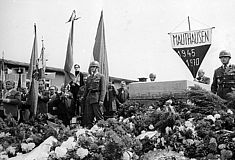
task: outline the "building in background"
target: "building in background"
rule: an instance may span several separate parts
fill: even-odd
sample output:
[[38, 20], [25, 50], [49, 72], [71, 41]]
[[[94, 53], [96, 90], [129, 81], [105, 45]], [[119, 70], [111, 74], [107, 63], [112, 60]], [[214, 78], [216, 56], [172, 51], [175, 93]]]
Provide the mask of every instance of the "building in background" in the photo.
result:
[[[21, 79], [21, 86], [26, 86], [26, 75], [29, 67], [29, 63], [19, 62], [18, 61], [6, 60], [5, 58], [4, 63], [4, 71], [6, 76], [6, 80], [8, 79], [12, 79], [15, 81], [16, 85], [18, 87], [19, 75]], [[50, 67], [46, 67], [46, 71], [45, 75], [46, 85], [48, 88], [50, 85], [54, 85], [60, 88], [61, 84], [65, 83], [64, 82], [64, 70], [60, 68]], [[136, 82], [138, 81], [126, 79], [114, 77], [110, 76], [110, 81], [112, 81], [116, 87], [120, 88], [120, 83], [121, 81], [125, 81], [127, 85], [132, 82]], [[88, 73], [87, 72], [83, 72], [84, 75], [88, 75]]]

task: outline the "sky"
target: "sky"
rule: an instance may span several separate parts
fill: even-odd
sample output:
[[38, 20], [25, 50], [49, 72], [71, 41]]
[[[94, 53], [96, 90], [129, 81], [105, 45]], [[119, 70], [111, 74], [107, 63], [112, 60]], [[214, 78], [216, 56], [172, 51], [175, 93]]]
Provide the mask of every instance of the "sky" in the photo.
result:
[[156, 73], [156, 81], [187, 80], [194, 80], [186, 65], [172, 48], [170, 39], [169, 32], [180, 32], [189, 30], [187, 18], [189, 15], [191, 30], [201, 29], [215, 27], [212, 32], [212, 43], [199, 69], [203, 69], [208, 77], [212, 78], [215, 69], [219, 67], [221, 63], [218, 57], [221, 50], [227, 50], [231, 52], [232, 56], [231, 63], [235, 65], [235, 20], [234, 10], [235, 6], [235, 1], [231, 0], [124, 0], [22, 0], [0, 0], [0, 53], [4, 52], [4, 58], [16, 61], [29, 63], [33, 44], [34, 33], [33, 29], [34, 23], [36, 23], [38, 40], [39, 52], [42, 44], [40, 40], [44, 39], [45, 55], [48, 60], [46, 65], [50, 67], [62, 68], [64, 67], [68, 37], [71, 24], [66, 22], [74, 9], [78, 16], [82, 18], [75, 22], [74, 31], [74, 63], [80, 64], [82, 71], [87, 71], [91, 60], [95, 37], [101, 12], [103, 10], [106, 44], [109, 70], [110, 76], [135, 80], [141, 77], [148, 77], [150, 73]]

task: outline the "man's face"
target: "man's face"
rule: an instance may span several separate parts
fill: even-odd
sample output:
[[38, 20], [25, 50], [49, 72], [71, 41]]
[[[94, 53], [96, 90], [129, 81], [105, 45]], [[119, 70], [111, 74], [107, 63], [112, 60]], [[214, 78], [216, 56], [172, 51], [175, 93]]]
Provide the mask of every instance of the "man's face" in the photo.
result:
[[121, 88], [124, 88], [126, 84], [124, 83], [126, 82], [121, 82]]
[[7, 81], [6, 84], [6, 88], [7, 90], [11, 90], [13, 87], [13, 83], [9, 81]]
[[95, 73], [96, 71], [96, 67], [95, 66], [91, 66], [90, 69], [91, 73]]
[[198, 73], [198, 77], [203, 77], [204, 76], [204, 72], [200, 71]]
[[224, 65], [229, 63], [230, 59], [230, 57], [221, 57], [220, 59], [222, 63], [223, 65], [224, 63]]
[[56, 94], [55, 93], [55, 87], [50, 87], [49, 92], [50, 90], [50, 95]]
[[45, 88], [45, 85], [43, 81], [39, 81], [39, 89], [41, 89], [41, 90]]
[[75, 71], [80, 71], [80, 67], [77, 65], [74, 66]]

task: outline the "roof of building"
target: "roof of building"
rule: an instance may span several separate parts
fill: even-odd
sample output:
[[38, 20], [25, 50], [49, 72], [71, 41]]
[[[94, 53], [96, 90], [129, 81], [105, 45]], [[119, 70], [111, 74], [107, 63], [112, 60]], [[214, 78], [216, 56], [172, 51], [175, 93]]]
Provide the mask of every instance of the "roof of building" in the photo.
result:
[[[29, 63], [21, 62], [10, 60], [4, 59], [4, 63], [8, 64], [8, 65], [13, 67], [16, 66], [21, 66], [26, 68], [27, 70], [29, 67]], [[111, 81], [125, 81], [126, 83], [137, 82], [138, 82], [137, 80], [133, 80], [121, 78], [110, 76]], [[64, 74], [64, 70], [60, 68], [52, 67], [47, 66], [46, 69], [47, 72], [58, 72]], [[87, 72], [83, 72], [84, 74], [88, 74]]]

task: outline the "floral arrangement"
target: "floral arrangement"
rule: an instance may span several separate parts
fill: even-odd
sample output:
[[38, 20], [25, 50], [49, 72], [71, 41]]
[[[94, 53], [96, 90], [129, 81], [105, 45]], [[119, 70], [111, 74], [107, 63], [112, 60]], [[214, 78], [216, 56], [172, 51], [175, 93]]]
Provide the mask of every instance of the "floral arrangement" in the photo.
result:
[[230, 160], [235, 159], [235, 117], [231, 102], [228, 103], [211, 93], [198, 88], [193, 88], [187, 92], [185, 98], [178, 98], [171, 96], [163, 97], [151, 103], [146, 103], [135, 101], [127, 101], [122, 108], [120, 108], [116, 117], [100, 121], [90, 129], [83, 128], [78, 125], [74, 125], [69, 127], [64, 127], [59, 119], [54, 119], [49, 121], [47, 116], [43, 115], [37, 116], [33, 122], [23, 123], [19, 124], [10, 117], [8, 117], [4, 120], [0, 118], [0, 159], [9, 159], [23, 155], [28, 155], [34, 152], [44, 143], [50, 139], [50, 147], [46, 147], [45, 155], [50, 160], [65, 160], [69, 159], [100, 160], [118, 159], [131, 160], [168, 160], [166, 159], [188, 160], [225, 159]]

